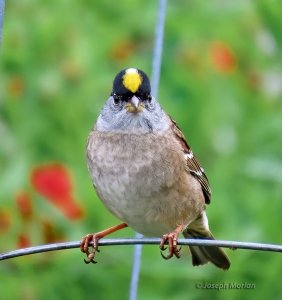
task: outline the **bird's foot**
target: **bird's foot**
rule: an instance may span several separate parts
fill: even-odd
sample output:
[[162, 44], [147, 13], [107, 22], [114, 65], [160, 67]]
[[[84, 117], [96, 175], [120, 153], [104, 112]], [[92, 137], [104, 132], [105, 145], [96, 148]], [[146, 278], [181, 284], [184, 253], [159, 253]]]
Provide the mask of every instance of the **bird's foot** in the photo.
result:
[[167, 242], [168, 246], [168, 254], [166, 255], [165, 255], [161, 252], [162, 257], [167, 260], [173, 257], [174, 256], [176, 256], [176, 258], [180, 258], [180, 253], [181, 247], [178, 247], [177, 243], [179, 235], [182, 231], [183, 229], [183, 225], [181, 225], [177, 227], [176, 230], [168, 234], [164, 234], [161, 240], [160, 247], [161, 251], [165, 251], [167, 248], [165, 245]]
[[[80, 245], [80, 250], [87, 255], [87, 259], [83, 259], [86, 264], [92, 263], [96, 264], [97, 263], [94, 259], [97, 252], [99, 252], [98, 245], [99, 240], [107, 235], [116, 231], [124, 228], [128, 226], [126, 223], [124, 223], [117, 225], [109, 228], [100, 232], [91, 234], [87, 234], [86, 236], [82, 238]], [[92, 250], [90, 250], [90, 247], [92, 247]]]
[[[87, 234], [81, 241], [80, 248], [82, 252], [86, 254], [87, 258], [88, 259], [84, 259], [84, 261], [86, 264], [93, 263], [97, 263], [94, 259], [96, 252], [99, 252], [98, 246], [98, 242], [101, 237], [100, 238], [99, 233], [95, 233], [97, 234]], [[90, 250], [90, 247], [92, 247], [92, 250]], [[92, 245], [91, 243], [92, 241]]]

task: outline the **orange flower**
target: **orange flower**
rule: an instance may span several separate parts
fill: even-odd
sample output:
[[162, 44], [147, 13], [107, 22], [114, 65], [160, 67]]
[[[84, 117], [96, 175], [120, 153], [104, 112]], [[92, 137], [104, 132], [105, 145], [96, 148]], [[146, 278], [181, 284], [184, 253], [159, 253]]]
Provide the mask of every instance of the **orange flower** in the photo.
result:
[[8, 83], [8, 89], [9, 93], [11, 96], [16, 98], [21, 97], [24, 91], [24, 83], [22, 77], [18, 76], [11, 77]]
[[83, 211], [81, 207], [77, 204], [76, 200], [72, 197], [73, 188], [68, 169], [62, 164], [58, 163], [51, 163], [39, 166], [35, 168], [32, 172], [31, 177], [31, 181], [33, 186], [38, 193], [44, 197], [51, 203], [57, 207], [67, 218], [72, 219], [80, 219], [83, 215]]
[[229, 46], [222, 42], [217, 42], [212, 45], [211, 50], [211, 59], [214, 66], [216, 70], [217, 70], [224, 73], [229, 73], [233, 71], [235, 71], [234, 70], [236, 66], [236, 58]]
[[10, 215], [7, 211], [3, 210], [1, 210], [0, 213], [0, 233], [4, 233], [8, 231], [10, 227], [11, 223], [11, 220]]
[[64, 238], [63, 234], [58, 231], [58, 230], [50, 220], [43, 220], [42, 223], [42, 230], [43, 242], [47, 244], [50, 243], [52, 243], [62, 241], [64, 240]]
[[32, 208], [32, 204], [30, 195], [26, 192], [20, 192], [16, 197], [16, 202], [20, 213], [23, 220], [26, 221], [31, 219], [33, 212]]
[[129, 56], [133, 53], [135, 49], [134, 49], [135, 47], [133, 42], [129, 40], [123, 40], [125, 41], [120, 41], [114, 45], [111, 55], [114, 60], [117, 61], [123, 61], [129, 58]]

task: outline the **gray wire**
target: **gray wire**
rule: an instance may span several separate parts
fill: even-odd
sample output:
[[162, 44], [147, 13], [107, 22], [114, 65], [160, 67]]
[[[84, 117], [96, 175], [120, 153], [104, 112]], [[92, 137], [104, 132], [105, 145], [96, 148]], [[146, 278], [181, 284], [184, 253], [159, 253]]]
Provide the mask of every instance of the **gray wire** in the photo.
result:
[[[129, 299], [132, 300], [136, 300], [137, 298], [138, 285], [139, 279], [140, 269], [142, 250], [142, 245], [140, 244], [135, 244], [134, 251], [133, 262], [131, 279], [130, 286], [130, 290]], [[136, 239], [140, 239], [144, 236], [142, 234], [138, 233], [136, 233], [135, 237]]]
[[[157, 98], [158, 94], [159, 81], [160, 77], [161, 66], [163, 43], [164, 33], [166, 10], [166, 0], [159, 0], [158, 17], [157, 23], [156, 23], [154, 51], [153, 56], [152, 67], [151, 86], [152, 90], [151, 92], [154, 97]], [[131, 300], [136, 300], [137, 298], [138, 285], [140, 273], [140, 269], [142, 249], [142, 245], [135, 245], [134, 253], [132, 271], [130, 287], [129, 298]], [[137, 232], [135, 238], [140, 238], [143, 236]]]
[[[233, 249], [245, 249], [263, 251], [282, 252], [282, 245], [261, 243], [244, 242], [236, 241], [216, 240], [194, 239], [178, 239], [178, 245], [210, 246], [214, 246]], [[22, 256], [45, 252], [78, 248], [80, 247], [80, 241], [75, 241], [71, 242], [67, 242], [50, 244], [42, 245], [26, 248], [14, 250], [4, 253], [0, 253], [0, 261]], [[121, 239], [101, 239], [98, 244], [99, 246], [132, 245], [159, 245], [161, 240], [160, 238], [125, 238]]]
[[0, 45], [1, 47], [2, 36], [3, 20], [4, 16], [5, 0], [0, 0]]
[[160, 0], [159, 2], [158, 19], [156, 27], [155, 36], [155, 40], [154, 51], [153, 55], [152, 68], [151, 85], [152, 95], [157, 99], [159, 84], [161, 67], [162, 55], [163, 46], [164, 34], [165, 21], [166, 13], [166, 0]]

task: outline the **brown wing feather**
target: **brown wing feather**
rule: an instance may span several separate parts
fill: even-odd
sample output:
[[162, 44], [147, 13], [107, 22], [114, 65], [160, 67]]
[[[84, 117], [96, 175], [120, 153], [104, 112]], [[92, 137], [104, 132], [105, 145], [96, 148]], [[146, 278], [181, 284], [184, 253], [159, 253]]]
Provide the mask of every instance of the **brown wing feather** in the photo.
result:
[[169, 117], [172, 123], [171, 127], [173, 132], [174, 132], [176, 138], [182, 146], [184, 154], [186, 154], [187, 158], [187, 166], [191, 174], [198, 180], [201, 185], [204, 195], [206, 204], [209, 204], [211, 199], [211, 191], [208, 179], [203, 169], [194, 155], [185, 138], [179, 127], [177, 125], [175, 121]]

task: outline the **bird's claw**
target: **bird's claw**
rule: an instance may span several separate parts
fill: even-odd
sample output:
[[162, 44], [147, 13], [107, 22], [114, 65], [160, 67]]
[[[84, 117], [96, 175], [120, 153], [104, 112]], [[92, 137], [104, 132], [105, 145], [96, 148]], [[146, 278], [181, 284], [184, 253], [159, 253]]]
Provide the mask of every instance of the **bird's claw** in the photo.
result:
[[[177, 246], [178, 232], [174, 232], [167, 234], [163, 235], [160, 245], [161, 252], [161, 256], [165, 259], [167, 260], [173, 257], [174, 255], [176, 258], [180, 258], [180, 253], [181, 247], [178, 248]], [[166, 250], [168, 248], [168, 254], [166, 255], [165, 256], [162, 252]], [[168, 243], [168, 247], [165, 247], [165, 243]]]
[[[82, 240], [80, 246], [81, 251], [86, 254], [87, 258], [83, 261], [87, 264], [91, 263], [95, 264], [98, 262], [94, 260], [94, 259], [96, 252], [100, 252], [100, 250], [98, 248], [98, 244], [99, 236], [96, 235], [98, 234], [87, 234]], [[91, 247], [93, 248], [91, 252], [90, 253], [89, 248]]]
[[[126, 223], [122, 223], [115, 226], [111, 227], [99, 232], [91, 234], [88, 234], [81, 240], [80, 247], [81, 252], [85, 253], [87, 258], [83, 261], [87, 264], [92, 263], [96, 264], [97, 263], [94, 259], [96, 252], [100, 252], [98, 248], [98, 243], [100, 239], [116, 231], [127, 227], [128, 226]], [[88, 251], [90, 247], [92, 247], [92, 251]]]

